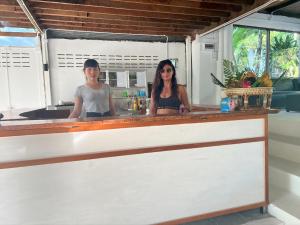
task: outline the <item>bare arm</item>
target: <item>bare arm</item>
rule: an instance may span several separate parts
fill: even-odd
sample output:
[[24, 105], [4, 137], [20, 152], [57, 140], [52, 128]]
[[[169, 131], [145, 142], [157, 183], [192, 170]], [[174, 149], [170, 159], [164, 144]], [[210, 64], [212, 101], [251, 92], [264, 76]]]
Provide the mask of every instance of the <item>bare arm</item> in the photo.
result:
[[75, 103], [73, 111], [71, 113], [68, 118], [78, 118], [80, 116], [82, 108], [82, 99], [80, 97], [76, 97], [75, 96], [74, 105]]
[[115, 114], [115, 109], [114, 102], [113, 102], [111, 94], [109, 96], [109, 105], [110, 111], [112, 116], [115, 116], [116, 112]]
[[156, 115], [157, 110], [155, 106], [154, 94], [152, 90], [150, 102], [150, 115]]
[[183, 86], [179, 86], [179, 94], [181, 102], [184, 106], [183, 112], [190, 112], [191, 110], [190, 105], [188, 99], [187, 93], [185, 87]]

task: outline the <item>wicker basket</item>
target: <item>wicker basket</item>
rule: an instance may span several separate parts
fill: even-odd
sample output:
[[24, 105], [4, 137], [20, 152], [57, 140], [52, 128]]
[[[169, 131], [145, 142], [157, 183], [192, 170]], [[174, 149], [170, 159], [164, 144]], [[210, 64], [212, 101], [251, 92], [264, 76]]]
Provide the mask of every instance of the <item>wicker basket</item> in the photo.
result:
[[249, 96], [257, 96], [256, 104], [255, 107], [262, 107], [268, 109], [270, 108], [271, 104], [271, 100], [273, 91], [273, 87], [257, 87], [253, 88], [233, 88], [225, 89], [223, 90], [225, 94], [229, 97], [233, 98], [237, 98], [237, 104], [239, 108], [240, 109], [247, 110], [249, 109], [248, 104], [248, 100]]

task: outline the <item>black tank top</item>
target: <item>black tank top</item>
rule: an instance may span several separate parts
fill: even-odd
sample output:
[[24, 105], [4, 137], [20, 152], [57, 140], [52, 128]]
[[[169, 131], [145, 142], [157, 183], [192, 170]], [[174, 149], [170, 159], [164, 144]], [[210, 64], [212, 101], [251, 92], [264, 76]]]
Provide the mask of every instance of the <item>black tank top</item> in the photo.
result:
[[163, 109], [165, 108], [170, 109], [174, 109], [179, 110], [181, 102], [180, 101], [177, 95], [173, 96], [171, 96], [167, 98], [163, 98], [159, 97], [159, 100], [157, 106], [158, 109]]

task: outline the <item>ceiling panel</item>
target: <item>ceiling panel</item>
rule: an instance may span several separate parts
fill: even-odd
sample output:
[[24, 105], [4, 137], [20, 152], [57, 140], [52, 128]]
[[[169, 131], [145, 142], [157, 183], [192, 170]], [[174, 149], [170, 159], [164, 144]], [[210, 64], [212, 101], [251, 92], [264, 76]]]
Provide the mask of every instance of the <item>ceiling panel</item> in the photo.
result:
[[31, 23], [23, 12], [19, 4], [23, 5], [27, 8], [33, 19], [41, 29], [60, 29], [74, 31], [86, 31], [112, 33], [148, 35], [165, 35], [177, 40], [182, 39], [189, 35], [192, 36], [203, 33], [239, 16], [267, 2], [266, 0], [0, 0], [0, 25], [5, 26], [28, 27], [32, 27]]

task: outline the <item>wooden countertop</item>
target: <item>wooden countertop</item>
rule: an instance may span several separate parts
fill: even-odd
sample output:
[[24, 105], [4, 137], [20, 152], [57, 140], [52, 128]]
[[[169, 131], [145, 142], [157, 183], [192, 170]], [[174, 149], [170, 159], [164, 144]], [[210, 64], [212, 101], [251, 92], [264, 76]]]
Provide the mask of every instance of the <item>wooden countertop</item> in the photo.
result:
[[148, 116], [142, 115], [123, 117], [92, 118], [80, 119], [68, 119], [46, 120], [31, 120], [9, 121], [0, 121], [0, 137], [10, 136], [31, 135], [37, 134], [58, 133], [70, 132], [87, 131], [95, 130], [114, 129], [136, 127], [165, 125], [189, 123], [210, 122], [220, 121], [248, 119], [261, 117], [270, 113], [278, 112], [273, 110], [259, 110], [241, 111], [226, 113], [214, 110], [215, 111], [198, 111], [189, 113], [182, 115], [156, 116]]

